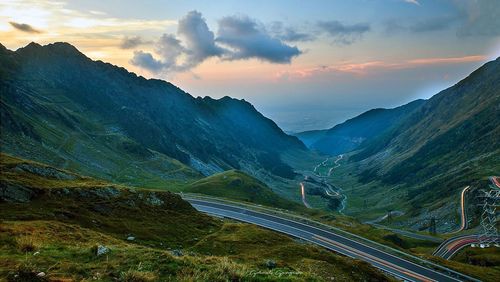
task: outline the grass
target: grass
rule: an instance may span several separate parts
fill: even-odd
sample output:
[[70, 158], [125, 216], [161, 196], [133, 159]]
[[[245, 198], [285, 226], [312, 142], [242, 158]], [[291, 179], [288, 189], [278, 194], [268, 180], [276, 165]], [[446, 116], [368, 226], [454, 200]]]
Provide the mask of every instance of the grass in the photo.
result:
[[454, 256], [452, 260], [446, 260], [436, 257], [429, 257], [429, 259], [433, 261], [455, 270], [478, 278], [484, 281], [498, 281], [498, 277], [500, 277], [500, 252], [498, 248], [494, 247], [484, 249], [467, 247]]
[[305, 210], [300, 204], [283, 198], [274, 193], [266, 184], [238, 170], [230, 170], [210, 176], [189, 184], [183, 191], [186, 192], [196, 193], [246, 202], [268, 206], [292, 210]]
[[[377, 242], [432, 261], [460, 272], [480, 279], [484, 281], [496, 281], [500, 274], [499, 269], [498, 249], [493, 248], [481, 254], [479, 249], [463, 251], [456, 256], [452, 262], [431, 256], [437, 245], [436, 243], [414, 239], [395, 234], [389, 231], [371, 227], [360, 223], [360, 220], [366, 220], [373, 219], [386, 214], [390, 210], [396, 210], [407, 211], [404, 215], [399, 217], [393, 222], [406, 220], [416, 215], [414, 211], [415, 207], [408, 203], [406, 188], [397, 185], [390, 187], [379, 182], [372, 182], [364, 183], [360, 182], [355, 172], [360, 169], [355, 164], [341, 161], [342, 165], [337, 168], [329, 179], [330, 183], [342, 187], [347, 197], [347, 212], [351, 217], [346, 216], [343, 226], [339, 224], [337, 218], [343, 218], [335, 215], [333, 221], [326, 216], [319, 216], [318, 220]], [[418, 208], [438, 208], [453, 202], [459, 205], [459, 191], [452, 196], [435, 201], [430, 205], [424, 205]], [[453, 235], [442, 234], [437, 237], [446, 238]], [[458, 212], [454, 221], [459, 223]], [[485, 184], [486, 180], [478, 184]], [[391, 224], [389, 221], [384, 224]], [[394, 228], [401, 228], [399, 225]]]
[[[5, 193], [0, 195], [4, 201], [0, 203], [0, 276], [10, 281], [18, 281], [22, 278], [41, 281], [97, 280], [102, 281], [322, 281], [333, 279], [343, 281], [384, 281], [392, 280], [366, 263], [346, 258], [320, 248], [256, 226], [215, 219], [199, 213], [176, 195], [163, 191], [132, 189], [59, 170], [40, 164], [2, 155], [0, 180]], [[95, 250], [98, 245], [106, 246], [111, 252], [97, 257]], [[271, 268], [265, 263], [269, 260], [276, 261], [276, 267]], [[125, 240], [130, 234], [137, 239], [131, 241]], [[29, 198], [23, 198], [26, 191], [31, 193]], [[24, 201], [11, 200], [20, 196]], [[45, 276], [38, 276], [41, 271]]]
[[[322, 249], [308, 244], [297, 242], [290, 238], [258, 227], [239, 223], [225, 223], [220, 230], [204, 238], [197, 244], [184, 250], [186, 254], [180, 257], [172, 256], [168, 249], [128, 242], [118, 238], [75, 225], [52, 221], [6, 221], [2, 223], [0, 257], [0, 277], [12, 276], [24, 270], [25, 265], [29, 265], [32, 273], [45, 272], [50, 280], [75, 279], [96, 279], [108, 281], [118, 278], [122, 281], [156, 281], [160, 280], [189, 281], [237, 281], [241, 280], [258, 281], [276, 281], [281, 275], [282, 281], [326, 281], [333, 277], [341, 281], [387, 281], [386, 277], [365, 263], [338, 256]], [[38, 254], [26, 254], [19, 251], [10, 239], [29, 232], [41, 243]], [[109, 254], [98, 257], [91, 251], [96, 242], [112, 249]], [[265, 265], [266, 258], [276, 260], [277, 264], [276, 268], [270, 269]], [[321, 265], [320, 272], [315, 269], [316, 265]]]

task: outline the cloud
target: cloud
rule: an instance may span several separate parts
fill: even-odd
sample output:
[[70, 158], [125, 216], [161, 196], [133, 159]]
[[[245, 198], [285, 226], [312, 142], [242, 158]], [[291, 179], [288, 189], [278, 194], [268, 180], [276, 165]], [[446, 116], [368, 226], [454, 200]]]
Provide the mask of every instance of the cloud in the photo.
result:
[[164, 67], [165, 69], [165, 64], [161, 61], [157, 60], [153, 58], [152, 54], [141, 51], [134, 51], [134, 55], [130, 62], [132, 64], [154, 72], [160, 72]]
[[393, 34], [399, 32], [405, 31], [409, 31], [415, 33], [422, 33], [439, 31], [448, 29], [455, 25], [460, 18], [456, 15], [446, 15], [444, 16], [435, 17], [433, 18], [423, 19], [412, 23], [406, 24], [401, 20], [397, 20], [393, 19], [389, 20], [384, 23], [385, 27], [385, 32], [389, 34]]
[[460, 12], [459, 16], [463, 19], [457, 33], [458, 36], [496, 36], [500, 35], [500, 6], [497, 0], [479, 0], [475, 1], [459, 0], [453, 0]]
[[498, 5], [498, 0], [478, 0], [474, 1], [466, 0], [449, 0], [456, 9], [451, 9], [449, 14], [436, 17], [419, 20], [392, 19], [384, 22], [386, 34], [392, 34], [397, 32], [406, 31], [417, 33], [433, 32], [455, 28], [457, 36], [462, 37], [477, 36], [488, 37], [500, 35], [500, 5]]
[[481, 55], [472, 55], [474, 56], [454, 57], [436, 57], [417, 59], [408, 60], [396, 62], [373, 61], [358, 63], [347, 63], [332, 65], [327, 65], [315, 67], [289, 70], [276, 73], [276, 78], [296, 78], [303, 79], [326, 73], [342, 73], [356, 75], [366, 75], [370, 73], [378, 73], [384, 70], [398, 70], [409, 69], [427, 66], [438, 65], [444, 65], [459, 64], [475, 62], [484, 62], [487, 58]]
[[335, 42], [343, 44], [351, 44], [355, 41], [362, 37], [363, 34], [367, 32], [371, 29], [370, 25], [366, 23], [359, 23], [351, 25], [347, 25], [335, 20], [330, 21], [321, 21], [317, 24], [319, 28], [333, 38]]
[[34, 28], [31, 25], [23, 23], [18, 23], [10, 21], [9, 24], [15, 28], [21, 31], [29, 33], [41, 33], [41, 31]]
[[182, 68], [176, 65], [179, 58], [182, 54], [187, 52], [186, 48], [182, 46], [181, 41], [177, 39], [174, 35], [168, 34], [163, 34], [162, 36], [156, 45], [156, 51], [163, 59], [164, 64], [164, 68]]
[[225, 54], [226, 50], [216, 45], [214, 33], [208, 27], [205, 20], [200, 12], [194, 11], [190, 11], [186, 16], [179, 20], [177, 31], [177, 36], [170, 34], [163, 34], [161, 38], [155, 43], [155, 51], [161, 58], [156, 60], [151, 53], [142, 52], [135, 52], [131, 63], [156, 73], [165, 72], [175, 72], [186, 71], [195, 67], [210, 57], [219, 57]]
[[404, 2], [412, 4], [419, 6], [422, 5], [418, 2], [420, 1], [414, 0], [403, 0]]
[[480, 55], [472, 55], [474, 56], [454, 57], [436, 58], [432, 58], [416, 59], [407, 61], [408, 64], [413, 65], [422, 65], [443, 64], [463, 63], [474, 62], [479, 62], [487, 60], [486, 56]]
[[143, 41], [141, 37], [139, 36], [135, 36], [129, 37], [127, 36], [123, 38], [120, 44], [120, 48], [125, 49], [132, 49], [139, 46], [140, 45], [147, 43], [148, 42]]
[[[280, 39], [269, 34], [264, 27], [260, 26], [253, 20], [247, 17], [225, 17], [218, 22], [219, 26], [217, 36], [209, 29], [201, 13], [192, 10], [178, 22], [177, 35], [165, 34], [155, 43], [155, 56], [151, 53], [142, 51], [136, 52], [130, 62], [134, 65], [147, 69], [155, 73], [166, 73], [187, 71], [197, 66], [209, 58], [215, 57], [225, 60], [237, 60], [254, 58], [273, 63], [290, 63], [292, 58], [302, 53], [297, 47], [287, 45]], [[287, 34], [294, 35], [297, 39], [298, 34]]]
[[179, 57], [186, 53], [186, 49], [182, 46], [180, 41], [173, 35], [169, 34], [163, 34], [156, 44], [155, 48], [156, 52], [160, 57], [162, 59], [155, 59], [151, 53], [140, 51], [135, 51], [133, 57], [130, 61], [131, 64], [148, 70], [154, 73], [167, 72], [171, 71], [174, 72], [189, 69], [185, 65], [178, 64]]
[[214, 32], [210, 31], [202, 14], [196, 11], [190, 11], [185, 17], [180, 20], [177, 33], [181, 38], [185, 39], [186, 48], [188, 57], [186, 63], [187, 68], [195, 67], [206, 59], [210, 57], [222, 55], [227, 51], [215, 44]]
[[422, 21], [420, 21], [414, 24], [409, 27], [410, 31], [415, 32], [431, 32], [435, 31], [444, 30], [450, 28], [457, 18], [453, 16], [441, 16], [443, 17], [438, 17], [429, 19]]
[[285, 27], [283, 23], [278, 21], [275, 21], [277, 22], [273, 22], [270, 26], [270, 29], [274, 36], [279, 39], [284, 41], [291, 42], [302, 42], [311, 41], [315, 39], [317, 37], [311, 33], [301, 32], [294, 28], [290, 27]]
[[219, 21], [218, 37], [217, 41], [231, 48], [232, 52], [225, 57], [230, 60], [254, 58], [274, 63], [290, 63], [292, 58], [302, 53], [297, 47], [288, 45], [279, 39], [270, 35], [264, 28], [259, 26], [255, 21], [247, 17], [225, 17]]

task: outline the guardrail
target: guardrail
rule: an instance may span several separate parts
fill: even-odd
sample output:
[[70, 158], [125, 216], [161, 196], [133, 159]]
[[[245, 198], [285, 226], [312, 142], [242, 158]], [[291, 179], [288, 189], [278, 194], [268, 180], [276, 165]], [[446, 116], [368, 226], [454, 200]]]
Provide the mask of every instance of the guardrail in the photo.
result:
[[457, 278], [460, 279], [464, 279], [470, 281], [480, 282], [480, 280], [458, 272], [443, 266], [436, 264], [432, 262], [410, 254], [390, 247], [336, 227], [329, 225], [295, 214], [292, 211], [281, 209], [267, 207], [260, 205], [242, 202], [192, 193], [184, 193], [180, 192], [179, 195], [184, 199], [198, 199], [228, 204], [237, 206], [256, 211], [266, 212], [299, 222], [306, 223], [313, 226], [320, 227], [324, 229], [340, 233], [344, 236], [352, 239], [356, 239], [372, 247], [383, 250], [394, 255], [399, 255], [413, 262], [433, 269]]

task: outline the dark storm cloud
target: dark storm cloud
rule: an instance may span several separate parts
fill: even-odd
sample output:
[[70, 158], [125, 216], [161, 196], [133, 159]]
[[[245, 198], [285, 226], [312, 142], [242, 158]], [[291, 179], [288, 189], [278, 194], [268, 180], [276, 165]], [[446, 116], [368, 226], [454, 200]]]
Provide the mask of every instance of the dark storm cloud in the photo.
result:
[[[220, 20], [217, 38], [208, 27], [201, 13], [193, 10], [179, 21], [177, 35], [165, 34], [155, 43], [155, 51], [160, 59], [155, 59], [153, 54], [141, 51], [134, 53], [131, 63], [154, 72], [174, 72], [190, 70], [209, 58], [215, 57], [227, 60], [235, 60], [255, 58], [273, 63], [290, 63], [292, 58], [302, 53], [297, 47], [288, 45], [279, 38], [268, 33], [265, 28], [259, 25], [253, 20], [247, 17], [226, 17]], [[288, 32], [284, 29], [289, 37], [300, 38], [300, 34]]]
[[41, 31], [34, 28], [30, 25], [28, 24], [12, 22], [12, 21], [8, 23], [15, 28], [21, 31], [29, 33], [41, 33]]
[[330, 21], [321, 21], [317, 24], [320, 29], [328, 35], [333, 38], [335, 42], [345, 44], [350, 44], [357, 40], [361, 38], [363, 34], [371, 30], [370, 24], [364, 23], [359, 23], [350, 25], [344, 24], [335, 20]]
[[301, 52], [297, 47], [288, 45], [279, 39], [270, 35], [264, 28], [259, 26], [255, 21], [247, 17], [225, 17], [219, 21], [218, 37], [217, 41], [229, 47], [233, 51], [224, 58], [231, 60], [254, 58], [274, 63], [290, 63], [292, 58], [301, 54]]

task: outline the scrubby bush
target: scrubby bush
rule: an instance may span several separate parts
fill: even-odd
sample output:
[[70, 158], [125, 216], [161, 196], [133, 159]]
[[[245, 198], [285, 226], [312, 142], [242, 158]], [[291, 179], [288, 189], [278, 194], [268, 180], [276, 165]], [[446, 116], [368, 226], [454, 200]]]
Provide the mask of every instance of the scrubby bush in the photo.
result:
[[18, 250], [24, 253], [28, 253], [36, 251], [38, 248], [38, 244], [35, 243], [32, 237], [21, 237], [16, 240], [16, 242]]

